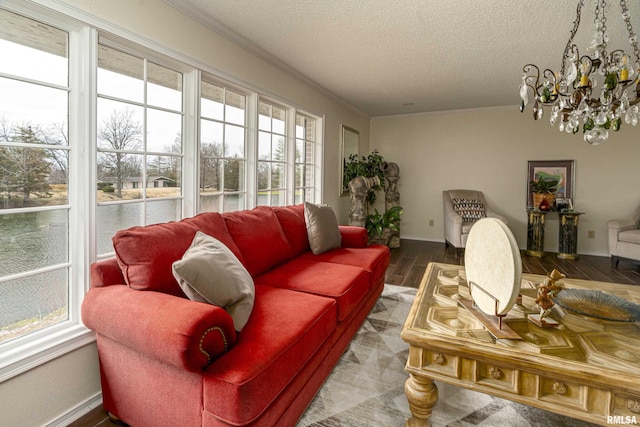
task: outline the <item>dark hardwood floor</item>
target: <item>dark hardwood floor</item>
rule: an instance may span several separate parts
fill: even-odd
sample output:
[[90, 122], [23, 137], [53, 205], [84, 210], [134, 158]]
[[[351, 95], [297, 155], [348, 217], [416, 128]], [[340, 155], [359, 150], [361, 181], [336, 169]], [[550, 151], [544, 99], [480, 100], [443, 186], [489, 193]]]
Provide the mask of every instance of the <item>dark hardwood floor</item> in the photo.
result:
[[[558, 259], [555, 253], [548, 253], [541, 257], [534, 257], [526, 255], [522, 251], [523, 272], [537, 274], [546, 275], [555, 268], [571, 278], [628, 284], [640, 285], [640, 263], [629, 261], [621, 260], [617, 269], [612, 267], [608, 257], [581, 255], [577, 260], [568, 260]], [[403, 286], [418, 288], [427, 266], [431, 262], [464, 265], [464, 256], [457, 257], [453, 249], [445, 249], [444, 243], [410, 240], [402, 239], [400, 248], [391, 249], [391, 262], [386, 275], [386, 283]], [[72, 423], [70, 427], [105, 427], [118, 425], [111, 422], [103, 409], [100, 407], [95, 409], [76, 422]]]
[[[575, 260], [566, 260], [557, 258], [555, 253], [546, 253], [541, 257], [528, 256], [522, 251], [523, 272], [528, 273], [546, 275], [555, 268], [570, 278], [627, 284], [640, 285], [640, 263], [621, 259], [618, 268], [611, 267], [610, 257], [581, 255]], [[391, 249], [391, 263], [386, 275], [386, 283], [397, 285], [418, 288], [428, 263], [433, 262], [464, 265], [464, 256], [457, 257], [453, 248], [445, 249], [444, 243], [410, 240], [402, 239], [400, 248]]]

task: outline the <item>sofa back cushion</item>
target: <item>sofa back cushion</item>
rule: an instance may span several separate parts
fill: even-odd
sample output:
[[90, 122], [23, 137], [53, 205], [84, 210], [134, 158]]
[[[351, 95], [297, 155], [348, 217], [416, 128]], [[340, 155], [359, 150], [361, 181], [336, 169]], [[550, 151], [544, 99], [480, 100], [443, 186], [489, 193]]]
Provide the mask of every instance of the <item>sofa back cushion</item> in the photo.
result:
[[184, 294], [172, 273], [172, 265], [174, 261], [181, 259], [185, 252], [190, 246], [197, 231], [201, 231], [221, 241], [242, 261], [241, 253], [228, 232], [224, 221], [219, 213], [208, 212], [183, 220], [145, 226], [137, 226], [124, 230], [118, 231], [112, 239], [118, 263], [121, 269], [126, 282], [131, 288], [141, 290], [151, 290], [184, 297]]
[[305, 219], [308, 238], [311, 250], [315, 256], [333, 249], [341, 247], [341, 235], [336, 215], [331, 207], [326, 205], [317, 205], [306, 201], [304, 205], [305, 213]]
[[250, 210], [231, 212], [222, 214], [229, 232], [242, 255], [243, 263], [253, 278], [290, 258], [294, 255], [277, 218], [271, 207], [261, 206]]
[[277, 217], [294, 256], [301, 254], [309, 250], [310, 248], [305, 221], [304, 204], [299, 204], [299, 205], [280, 207], [273, 207], [273, 210]]
[[255, 292], [253, 279], [235, 255], [221, 242], [217, 239], [198, 231], [190, 247], [181, 259], [173, 263], [173, 274], [183, 291], [190, 300], [209, 303], [224, 308], [232, 317], [236, 331], [241, 331], [247, 322], [253, 308]]

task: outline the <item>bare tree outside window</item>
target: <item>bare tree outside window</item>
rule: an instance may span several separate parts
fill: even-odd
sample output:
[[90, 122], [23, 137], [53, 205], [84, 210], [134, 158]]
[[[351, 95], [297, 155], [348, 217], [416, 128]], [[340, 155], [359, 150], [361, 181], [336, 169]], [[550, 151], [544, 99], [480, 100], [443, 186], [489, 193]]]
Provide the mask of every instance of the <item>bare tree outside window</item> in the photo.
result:
[[106, 151], [101, 154], [99, 167], [106, 171], [110, 171], [115, 179], [116, 183], [116, 196], [122, 199], [122, 194], [123, 184], [126, 178], [132, 171], [139, 170], [140, 165], [134, 165], [128, 155], [128, 152], [140, 150], [142, 141], [142, 125], [136, 120], [134, 111], [127, 108], [124, 110], [114, 110], [109, 118], [105, 119], [103, 123], [99, 125], [97, 134], [100, 145], [114, 151]]

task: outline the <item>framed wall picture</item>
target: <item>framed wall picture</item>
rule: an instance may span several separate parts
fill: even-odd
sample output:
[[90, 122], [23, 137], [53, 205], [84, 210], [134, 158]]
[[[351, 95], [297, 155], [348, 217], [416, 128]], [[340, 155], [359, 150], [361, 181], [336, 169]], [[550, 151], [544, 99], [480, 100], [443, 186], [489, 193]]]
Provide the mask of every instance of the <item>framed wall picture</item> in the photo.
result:
[[533, 206], [533, 194], [530, 188], [529, 183], [536, 180], [543, 179], [553, 179], [558, 180], [557, 190], [555, 194], [556, 198], [565, 199], [569, 199], [569, 203], [571, 207], [573, 206], [574, 188], [574, 160], [546, 160], [542, 161], [528, 161], [527, 192], [527, 206]]
[[340, 170], [340, 195], [349, 195], [348, 182], [345, 182], [345, 177], [344, 170], [352, 155], [358, 156], [359, 152], [359, 132], [356, 130], [347, 126], [341, 125], [341, 154], [340, 159], [341, 163]]

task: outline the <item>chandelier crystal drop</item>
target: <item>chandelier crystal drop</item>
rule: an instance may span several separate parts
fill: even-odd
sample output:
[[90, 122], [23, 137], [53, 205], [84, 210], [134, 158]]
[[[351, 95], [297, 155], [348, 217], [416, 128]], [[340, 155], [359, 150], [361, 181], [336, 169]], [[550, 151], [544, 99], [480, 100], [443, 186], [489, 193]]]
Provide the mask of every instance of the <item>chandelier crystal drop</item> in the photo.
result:
[[562, 59], [560, 72], [545, 69], [541, 74], [539, 68], [533, 64], [528, 64], [523, 67], [522, 82], [519, 89], [521, 100], [520, 109], [522, 113], [529, 101], [530, 91], [533, 95], [533, 116], [536, 121], [544, 116], [543, 106], [550, 107], [550, 122], [552, 126], [557, 124], [560, 131], [575, 134], [582, 128], [585, 141], [595, 146], [606, 142], [611, 131], [617, 132], [621, 127], [623, 122], [635, 126], [638, 121], [640, 97], [640, 51], [637, 44], [638, 39], [633, 30], [630, 19], [630, 14], [625, 0], [620, 0], [621, 16], [628, 32], [628, 40], [633, 51], [631, 55], [620, 49], [607, 52], [608, 34], [607, 35], [606, 0], [595, 0], [595, 31], [587, 55], [580, 56], [578, 47], [572, 41], [579, 27], [584, 0], [579, 0], [576, 17]]

